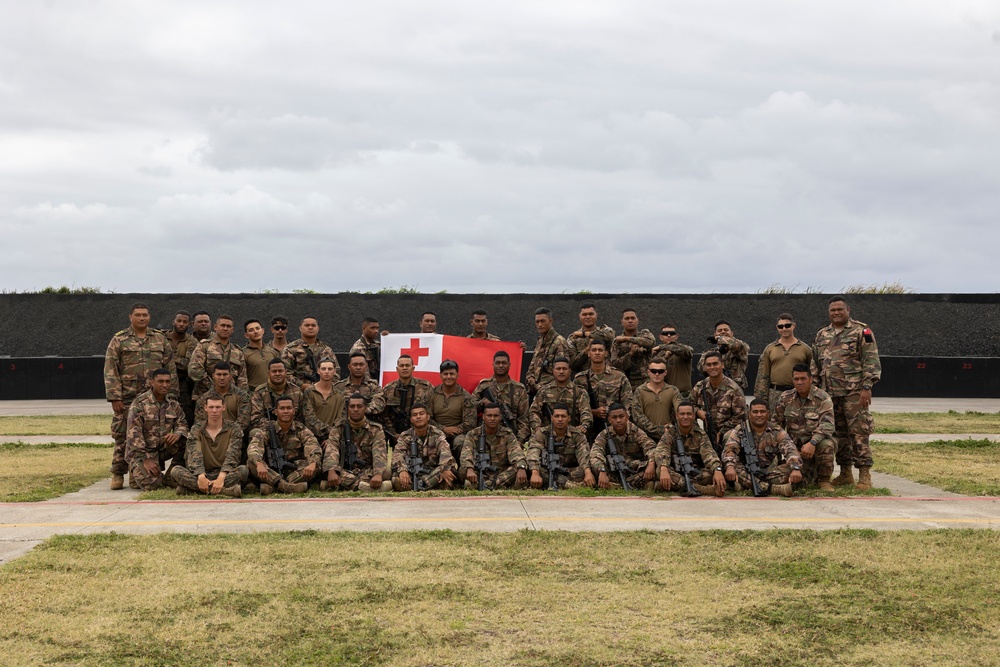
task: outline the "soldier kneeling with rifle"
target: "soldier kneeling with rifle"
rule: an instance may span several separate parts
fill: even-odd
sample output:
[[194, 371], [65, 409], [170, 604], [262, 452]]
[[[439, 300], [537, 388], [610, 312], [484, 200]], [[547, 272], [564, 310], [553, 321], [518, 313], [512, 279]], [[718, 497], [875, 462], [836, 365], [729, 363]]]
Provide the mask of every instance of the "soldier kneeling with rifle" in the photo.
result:
[[561, 488], [593, 487], [596, 482], [594, 475], [589, 466], [589, 456], [590, 448], [585, 435], [582, 431], [569, 425], [570, 418], [568, 405], [558, 402], [551, 409], [549, 430], [536, 430], [529, 443], [527, 454], [527, 461], [530, 472], [530, 485], [536, 489], [545, 487], [549, 490], [557, 490]]
[[451, 489], [455, 485], [457, 477], [456, 472], [457, 466], [443, 432], [429, 424], [429, 416], [426, 403], [415, 403], [410, 410], [410, 418], [411, 428], [399, 434], [392, 456], [392, 488], [396, 491], [423, 491], [436, 488]]
[[456, 443], [461, 445], [460, 466], [460, 478], [465, 480], [466, 487], [481, 490], [488, 490], [511, 487], [518, 489], [527, 486], [527, 465], [523, 449], [511, 429], [502, 424], [503, 419], [501, 405], [491, 402], [484, 407], [482, 425], [456, 438]]
[[637, 426], [630, 421], [626, 408], [620, 403], [614, 403], [608, 407], [607, 420], [608, 426], [599, 432], [591, 449], [590, 458], [590, 467], [597, 476], [597, 486], [602, 489], [621, 488], [625, 490], [638, 489], [655, 490], [655, 462], [652, 455], [657, 444]]
[[382, 426], [370, 422], [366, 417], [367, 401], [361, 393], [355, 393], [347, 400], [347, 420], [332, 427], [330, 436], [324, 445], [323, 472], [327, 475], [320, 483], [320, 490], [368, 491], [391, 491], [391, 473], [388, 466], [386, 438]]
[[710, 495], [720, 497], [724, 496], [726, 485], [725, 478], [721, 470], [721, 464], [705, 432], [696, 424], [694, 403], [683, 401], [678, 406], [676, 412], [677, 423], [668, 425], [654, 452], [654, 459], [658, 469], [656, 490], [675, 491], [687, 496]]
[[803, 482], [802, 468], [803, 462], [795, 445], [786, 431], [769, 420], [768, 403], [762, 399], [755, 399], [750, 404], [749, 421], [745, 421], [731, 431], [725, 443], [722, 457], [726, 480], [734, 485], [735, 490], [753, 490], [754, 496], [763, 496], [769, 494], [792, 497], [794, 486]]
[[309, 481], [313, 479], [322, 464], [322, 449], [313, 433], [301, 423], [293, 420], [296, 409], [291, 397], [283, 395], [274, 400], [274, 421], [267, 413], [264, 427], [252, 430], [247, 452], [247, 466], [251, 474], [259, 480], [261, 495], [269, 495], [276, 490], [285, 493], [302, 493], [307, 490]]

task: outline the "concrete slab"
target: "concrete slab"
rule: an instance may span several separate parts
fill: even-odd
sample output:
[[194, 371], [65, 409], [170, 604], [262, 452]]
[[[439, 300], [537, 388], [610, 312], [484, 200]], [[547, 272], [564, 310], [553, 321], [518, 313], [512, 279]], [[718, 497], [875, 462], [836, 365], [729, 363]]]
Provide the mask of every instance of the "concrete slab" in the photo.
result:
[[8, 400], [0, 401], [0, 416], [53, 415], [106, 415], [111, 416], [113, 412], [110, 403], [105, 400], [97, 399], [70, 399], [68, 400]]
[[26, 540], [0, 540], [0, 566], [27, 553], [43, 540]]

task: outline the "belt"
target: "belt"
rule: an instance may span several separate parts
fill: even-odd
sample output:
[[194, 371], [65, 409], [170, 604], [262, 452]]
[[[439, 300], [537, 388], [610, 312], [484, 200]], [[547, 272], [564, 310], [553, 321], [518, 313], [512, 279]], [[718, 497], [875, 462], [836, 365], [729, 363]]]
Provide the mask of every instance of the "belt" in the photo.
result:
[[782, 385], [770, 384], [770, 388], [777, 391], [787, 391], [793, 389], [793, 385]]

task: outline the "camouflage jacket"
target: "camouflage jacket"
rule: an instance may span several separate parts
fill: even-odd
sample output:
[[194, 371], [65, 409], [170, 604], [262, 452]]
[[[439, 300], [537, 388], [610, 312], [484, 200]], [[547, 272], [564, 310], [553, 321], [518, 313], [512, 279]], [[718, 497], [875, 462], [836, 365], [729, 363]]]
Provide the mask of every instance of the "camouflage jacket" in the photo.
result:
[[398, 379], [390, 383], [384, 388], [383, 393], [386, 407], [382, 413], [382, 423], [387, 433], [391, 439], [395, 439], [401, 432], [410, 428], [410, 408], [417, 403], [428, 405], [433, 387], [428, 381], [420, 378], [412, 377], [404, 393], [400, 391], [403, 387]]
[[[746, 412], [746, 400], [742, 389], [735, 381], [730, 378], [723, 376], [719, 388], [712, 388], [710, 378], [705, 378], [697, 383], [691, 391], [691, 402], [699, 409], [705, 410], [712, 415], [713, 424], [717, 437], [721, 437], [725, 432], [733, 428], [744, 419]], [[708, 397], [708, 406], [706, 407], [704, 397], [703, 388]]]
[[[527, 468], [526, 460], [523, 448], [514, 433], [509, 429], [500, 424], [496, 433], [492, 435], [487, 434], [485, 438], [486, 450], [489, 456], [490, 462], [499, 472], [512, 466]], [[485, 427], [481, 425], [462, 436], [463, 440], [460, 456], [459, 470], [476, 468], [476, 460], [479, 444], [480, 435]]]
[[754, 397], [767, 401], [771, 384], [782, 386], [792, 386], [792, 369], [795, 364], [803, 363], [810, 367], [811, 374], [815, 374], [815, 368], [812, 349], [800, 340], [796, 341], [791, 347], [786, 350], [779, 340], [766, 346], [761, 354], [759, 362], [757, 376], [754, 387]]
[[307, 345], [303, 339], [299, 338], [289, 343], [281, 352], [281, 358], [289, 368], [289, 374], [293, 382], [300, 385], [311, 384], [319, 380], [317, 369], [321, 361], [328, 358], [333, 361], [335, 369], [335, 381], [340, 378], [340, 367], [336, 356], [330, 347], [318, 339], [313, 343]]
[[[765, 470], [784, 461], [794, 468], [802, 468], [802, 460], [795, 445], [785, 430], [772, 423], [768, 423], [763, 434], [758, 435], [750, 429], [757, 449], [758, 461], [761, 468]], [[725, 444], [722, 456], [723, 465], [742, 463], [744, 458], [740, 441], [747, 422], [743, 422], [730, 432]]]
[[465, 337], [472, 338], [481, 340], [498, 341], [502, 340], [498, 337], [486, 331], [486, 338], [479, 338], [473, 333], [471, 333]]
[[814, 359], [818, 369], [816, 377], [818, 386], [834, 397], [844, 396], [870, 388], [880, 379], [881, 367], [877, 346], [873, 333], [866, 324], [850, 319], [840, 334], [836, 333], [832, 325], [822, 328], [817, 333], [814, 348]]
[[[732, 378], [743, 390], [748, 387], [746, 376], [750, 346], [742, 340], [727, 336], [719, 338], [719, 344], [708, 349], [703, 352], [697, 366], [699, 371], [704, 372], [703, 360], [706, 353], [711, 352], [718, 352], [722, 353], [722, 359], [726, 375]], [[723, 346], [727, 351], [722, 352]]]
[[590, 363], [588, 352], [591, 341], [597, 339], [604, 341], [607, 350], [610, 354], [615, 336], [614, 330], [606, 325], [596, 325], [592, 331], [583, 333], [581, 337], [576, 337], [572, 334], [566, 338], [572, 372], [577, 373], [583, 371]]
[[224, 406], [223, 418], [237, 423], [243, 432], [249, 432], [251, 417], [251, 396], [245, 389], [231, 386], [225, 395], [220, 394], [213, 385], [211, 389], [199, 397], [195, 407], [194, 425], [207, 422], [207, 412], [205, 406], [209, 398], [222, 399]]
[[694, 352], [692, 347], [675, 341], [675, 343], [661, 344], [653, 348], [652, 358], [657, 358], [665, 363], [667, 368], [666, 383], [677, 387], [680, 392], [690, 391], [692, 384], [692, 371], [691, 364]]
[[192, 394], [193, 400], [197, 400], [201, 394], [209, 390], [213, 384], [212, 375], [217, 364], [222, 361], [228, 361], [231, 366], [231, 374], [233, 383], [237, 386], [245, 389], [249, 388], [246, 372], [245, 359], [242, 349], [230, 340], [226, 345], [221, 344], [216, 336], [211, 337], [202, 341], [191, 350], [191, 355], [188, 361], [188, 376], [196, 384]]
[[530, 431], [533, 432], [540, 428], [547, 428], [551, 420], [549, 414], [544, 408], [548, 405], [549, 411], [557, 403], [564, 403], [570, 409], [570, 424], [587, 433], [593, 424], [593, 417], [590, 406], [588, 393], [575, 382], [571, 380], [561, 387], [554, 381], [545, 384], [537, 392], [531, 404], [530, 413]]
[[634, 336], [630, 337], [629, 341], [623, 342], [613, 341], [610, 350], [610, 361], [611, 365], [625, 373], [633, 387], [642, 382], [648, 377], [647, 368], [655, 341], [654, 335], [647, 329], [643, 329]]
[[696, 423], [687, 435], [682, 435], [678, 426], [674, 424], [669, 425], [665, 430], [663, 437], [658, 442], [653, 454], [656, 465], [673, 467], [674, 456], [677, 452], [676, 441], [681, 436], [686, 454], [691, 456], [693, 465], [702, 470], [715, 471], [721, 469], [721, 463], [705, 432]]
[[589, 465], [595, 473], [607, 470], [607, 445], [609, 437], [613, 438], [617, 452], [623, 456], [630, 470], [634, 472], [639, 470], [640, 466], [647, 463], [656, 447], [656, 443], [650, 438], [635, 424], [629, 422], [624, 435], [617, 435], [610, 426], [599, 433], [590, 451]]
[[[620, 403], [627, 408], [630, 404], [632, 392], [631, 385], [625, 375], [618, 370], [606, 365], [603, 374], [595, 374], [589, 369], [576, 374], [575, 379], [576, 384], [588, 395], [588, 400], [591, 408], [611, 405], [615, 403]], [[595, 418], [595, 427], [603, 428], [603, 426]]]
[[428, 410], [432, 425], [440, 429], [444, 427], [460, 426], [463, 434], [475, 428], [477, 419], [476, 402], [472, 394], [460, 385], [456, 385], [457, 392], [450, 397], [445, 396], [443, 384], [434, 387], [428, 401]]
[[305, 400], [305, 396], [300, 388], [286, 381], [285, 386], [280, 391], [269, 383], [260, 387], [251, 394], [250, 423], [250, 429], [267, 428], [269, 419], [273, 422], [276, 418], [273, 412], [274, 402], [280, 395], [285, 395], [291, 398], [295, 407], [295, 414], [293, 418], [296, 422], [301, 422], [315, 434], [324, 430], [325, 426], [316, 417], [310, 401]]
[[493, 376], [480, 381], [473, 392], [473, 399], [477, 405], [483, 401], [487, 388], [495, 400], [506, 405], [514, 416], [515, 423], [511, 425], [520, 442], [524, 442], [529, 438], [530, 426], [528, 392], [525, 386], [519, 382], [511, 380], [501, 386]]
[[[323, 472], [327, 472], [332, 469], [341, 474], [346, 470], [371, 470], [373, 474], [382, 473], [388, 466], [387, 444], [383, 427], [366, 419], [359, 429], [353, 429], [346, 420], [330, 431], [330, 436], [324, 445]], [[351, 428], [351, 438], [355, 451], [355, 465], [351, 468], [345, 468], [341, 461], [346, 462], [347, 447], [344, 433], [347, 427]]]
[[[169, 455], [178, 451], [188, 433], [188, 427], [182, 408], [175, 399], [168, 397], [161, 403], [157, 402], [151, 390], [136, 397], [128, 411], [126, 438], [126, 460], [131, 463], [135, 459], [157, 459], [163, 454]], [[168, 446], [163, 443], [164, 437], [174, 432], [182, 438], [181, 442], [172, 446]]]
[[532, 359], [525, 374], [525, 386], [530, 391], [536, 391], [543, 383], [551, 380], [553, 362], [556, 357], [563, 356], [569, 357], [570, 349], [566, 340], [553, 329], [538, 338]]
[[[584, 432], [570, 425], [562, 440], [557, 439], [554, 444], [554, 450], [559, 458], [560, 464], [568, 469], [589, 465], [590, 447]], [[533, 434], [528, 444], [526, 458], [529, 470], [534, 471], [541, 471], [545, 466], [547, 460], [548, 442], [550, 429], [540, 429]]]
[[179, 341], [174, 341], [167, 333], [167, 338], [173, 351], [173, 356], [178, 377], [183, 380], [187, 378], [187, 364], [189, 356], [189, 352], [197, 345], [198, 341], [191, 333], [185, 333], [183, 338]]
[[268, 366], [269, 362], [276, 358], [280, 358], [280, 354], [272, 347], [268, 344], [264, 343], [261, 348], [255, 348], [248, 345], [242, 348], [246, 365], [249, 390], [251, 391], [265, 384], [268, 379]]
[[161, 368], [165, 368], [171, 372], [171, 395], [178, 396], [179, 388], [172, 347], [166, 335], [149, 327], [144, 338], [138, 338], [131, 326], [113, 335], [105, 354], [104, 377], [107, 402], [122, 401], [128, 404], [149, 389], [149, 372]]
[[667, 384], [658, 394], [649, 388], [647, 384], [643, 383], [632, 392], [630, 408], [631, 420], [651, 438], [657, 441], [662, 437], [666, 425], [675, 421], [676, 409], [681, 400], [680, 393], [676, 387]]
[[[185, 465], [191, 473], [197, 476], [216, 470], [228, 474], [234, 472], [241, 462], [242, 450], [243, 429], [236, 422], [223, 418], [222, 431], [213, 439], [206, 430], [207, 425], [198, 423], [192, 428], [186, 444], [185, 455]], [[206, 461], [205, 452], [206, 448], [210, 450], [209, 461], [222, 459], [221, 466], [206, 469]]]
[[783, 393], [776, 404], [772, 420], [776, 424], [787, 431], [798, 448], [810, 441], [814, 446], [824, 438], [833, 438], [835, 433], [835, 423], [832, 399], [827, 393], [813, 385], [806, 399], [800, 398], [796, 390], [792, 389]]
[[[306, 465], [314, 463], [319, 467], [322, 463], [323, 452], [315, 435], [301, 422], [293, 421], [288, 430], [282, 430], [277, 422], [273, 422], [273, 427], [277, 433], [279, 442], [284, 452], [285, 460], [290, 463], [305, 461]], [[249, 466], [255, 466], [259, 462], [267, 462], [265, 453], [270, 441], [270, 430], [266, 423], [263, 428], [257, 428], [252, 431], [247, 451], [247, 462]]]
[[416, 442], [418, 455], [423, 459], [423, 466], [427, 474], [449, 470], [457, 472], [457, 465], [443, 432], [432, 426], [428, 426], [427, 436], [422, 437], [418, 436], [412, 427], [399, 435], [392, 456], [392, 474], [397, 477], [401, 471], [408, 470], [411, 443]]
[[345, 407], [353, 393], [358, 393], [364, 396], [367, 402], [366, 414], [370, 417], [378, 417], [383, 413], [386, 407], [386, 402], [383, 389], [376, 380], [366, 376], [359, 386], [353, 385], [351, 376], [344, 379], [334, 383], [334, 390], [341, 392], [344, 397]]
[[373, 341], [369, 341], [363, 336], [352, 345], [349, 351], [349, 355], [359, 351], [364, 354], [368, 364], [368, 372], [371, 378], [377, 382], [380, 375], [381, 341], [377, 339]]

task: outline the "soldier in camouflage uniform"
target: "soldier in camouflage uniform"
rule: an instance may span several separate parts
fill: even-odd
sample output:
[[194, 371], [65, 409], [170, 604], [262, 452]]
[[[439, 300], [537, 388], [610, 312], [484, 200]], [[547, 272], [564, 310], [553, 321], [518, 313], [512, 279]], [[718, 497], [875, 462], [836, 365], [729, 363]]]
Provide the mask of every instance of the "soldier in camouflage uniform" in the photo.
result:
[[746, 414], [746, 404], [743, 391], [733, 379], [724, 375], [722, 360], [720, 352], [710, 351], [703, 355], [702, 361], [707, 377], [696, 384], [692, 391], [691, 401], [697, 409], [697, 416], [705, 424], [705, 428], [709, 429], [708, 414], [706, 410], [710, 412], [712, 419], [711, 427], [714, 428], [716, 440], [712, 445], [720, 451], [729, 431], [744, 419]]
[[288, 345], [287, 336], [289, 325], [288, 319], [280, 315], [272, 318], [271, 326], [272, 338], [270, 345], [280, 355]]
[[500, 350], [495, 353], [493, 359], [493, 376], [480, 381], [473, 392], [473, 398], [476, 404], [481, 407], [493, 401], [501, 405], [502, 416], [506, 414], [507, 427], [515, 432], [519, 442], [526, 442], [530, 432], [529, 405], [528, 392], [525, 386], [509, 377], [510, 359], [508, 352]]
[[580, 430], [569, 425], [569, 408], [563, 404], [557, 404], [552, 408], [551, 421], [549, 429], [541, 429], [535, 432], [528, 444], [526, 458], [530, 474], [530, 484], [532, 488], [547, 488], [549, 483], [548, 452], [548, 443], [550, 436], [554, 441], [554, 451], [560, 465], [569, 472], [557, 474], [556, 483], [559, 488], [576, 488], [582, 485], [589, 487], [595, 486], [596, 480], [589, 466], [590, 447], [584, 433]]
[[666, 363], [667, 371], [665, 380], [667, 384], [677, 387], [681, 395], [682, 400], [689, 400], [692, 386], [692, 360], [694, 351], [692, 347], [679, 342], [679, 335], [677, 327], [672, 324], [666, 324], [661, 327], [660, 334], [661, 344], [652, 349], [652, 358], [661, 358]]
[[842, 296], [830, 299], [828, 312], [831, 324], [817, 331], [814, 347], [814, 358], [818, 369], [817, 384], [831, 396], [834, 407], [835, 423], [838, 442], [836, 460], [842, 470], [833, 485], [850, 485], [854, 483], [851, 464], [859, 469], [858, 490], [871, 489], [870, 471], [872, 460], [869, 438], [874, 429], [874, 423], [869, 410], [872, 388], [880, 379], [881, 367], [877, 346], [872, 330], [864, 323], [851, 319], [849, 307]]
[[453, 360], [447, 359], [440, 364], [441, 384], [433, 388], [427, 404], [431, 424], [443, 432], [452, 448], [453, 456], [457, 459], [461, 452], [461, 443], [457, 442], [457, 437], [475, 428], [477, 419], [476, 401], [471, 393], [457, 383], [459, 375], [459, 365]]
[[619, 475], [611, 470], [609, 439], [613, 441], [615, 451], [623, 457], [627, 469], [625, 475], [628, 485], [634, 489], [654, 490], [656, 486], [655, 477], [655, 461], [653, 454], [657, 444], [630, 420], [625, 406], [616, 403], [610, 406], [607, 419], [609, 426], [598, 434], [590, 452], [589, 464], [592, 470], [597, 476], [597, 486], [602, 489], [622, 488]]
[[551, 411], [556, 404], [566, 404], [570, 409], [570, 425], [578, 428], [585, 433], [589, 431], [593, 423], [593, 417], [590, 407], [589, 395], [572, 379], [569, 361], [566, 357], [557, 357], [553, 364], [553, 380], [542, 387], [535, 396], [532, 402], [530, 412], [530, 432], [533, 433], [539, 429], [548, 429]]
[[345, 406], [347, 398], [356, 393], [363, 395], [367, 402], [366, 414], [371, 418], [378, 420], [381, 416], [386, 406], [384, 392], [378, 381], [372, 377], [368, 375], [368, 359], [362, 351], [355, 349], [350, 354], [348, 365], [348, 376], [344, 379], [334, 383], [334, 389], [342, 394], [345, 398]]
[[194, 403], [191, 397], [194, 384], [189, 379], [187, 373], [187, 360], [190, 352], [197, 344], [198, 340], [188, 332], [190, 321], [190, 316], [188, 312], [183, 310], [176, 313], [172, 324], [172, 330], [167, 336], [172, 349], [178, 380], [179, 389], [177, 399], [184, 410], [187, 421], [192, 424], [194, 420]]
[[[391, 472], [388, 462], [388, 451], [383, 427], [366, 419], [367, 400], [362, 394], [354, 394], [347, 401], [347, 419], [332, 430], [329, 438], [324, 445], [323, 470], [326, 476], [320, 484], [320, 490], [369, 491], [391, 491]], [[353, 462], [349, 455], [346, 431], [350, 431], [350, 441], [353, 448]]]
[[831, 492], [835, 490], [830, 482], [833, 471], [836, 446], [834, 441], [835, 425], [832, 400], [828, 394], [813, 385], [810, 366], [798, 363], [793, 370], [792, 380], [794, 388], [782, 394], [778, 401], [773, 417], [774, 422], [787, 431], [798, 449], [803, 461], [803, 475], [806, 483], [815, 483], [821, 490]]
[[318, 369], [318, 364], [321, 359], [328, 358], [334, 360], [336, 380], [340, 379], [340, 367], [332, 348], [318, 339], [319, 327], [318, 322], [315, 317], [308, 316], [302, 319], [300, 330], [301, 337], [288, 344], [281, 352], [281, 357], [289, 369], [291, 382], [298, 385], [304, 389], [308, 389], [311, 384], [319, 380]]
[[653, 454], [656, 463], [658, 480], [655, 490], [684, 492], [686, 486], [682, 471], [675, 458], [677, 451], [676, 442], [680, 439], [684, 446], [685, 453], [691, 457], [693, 466], [699, 471], [691, 481], [696, 491], [703, 495], [723, 496], [726, 488], [726, 481], [721, 469], [721, 463], [707, 436], [695, 420], [695, 405], [684, 400], [676, 409], [677, 423], [668, 425]]
[[623, 334], [614, 338], [611, 347], [611, 365], [626, 374], [633, 389], [641, 385], [647, 380], [646, 372], [648, 364], [655, 341], [653, 334], [647, 329], [638, 330], [639, 320], [634, 309], [628, 308], [623, 311], [622, 318]]
[[813, 364], [813, 352], [810, 346], [797, 339], [794, 335], [796, 324], [791, 314], [782, 312], [778, 317], [776, 327], [780, 338], [765, 347], [760, 357], [756, 381], [754, 388], [754, 396], [767, 401], [772, 414], [778, 399], [784, 392], [792, 389], [792, 368], [798, 364], [804, 364], [808, 366]]
[[516, 489], [524, 488], [527, 484], [527, 465], [523, 448], [512, 431], [502, 425], [500, 407], [495, 403], [489, 403], [484, 407], [482, 425], [457, 438], [456, 442], [460, 448], [459, 478], [465, 481], [466, 488], [477, 489], [479, 482], [477, 464], [481, 437], [483, 441], [484, 451], [489, 459], [489, 463], [495, 470], [486, 472], [486, 489], [495, 489], [512, 487]]
[[732, 332], [730, 324], [723, 320], [716, 323], [714, 336], [709, 337], [709, 341], [714, 346], [702, 353], [698, 366], [698, 370], [704, 373], [704, 360], [708, 352], [719, 352], [722, 356], [725, 375], [732, 378], [742, 390], [746, 390], [748, 386], [746, 372], [750, 348], [748, 344], [736, 338]]
[[576, 374], [575, 381], [580, 388], [587, 393], [594, 421], [587, 433], [588, 441], [592, 442], [599, 432], [605, 428], [608, 406], [614, 403], [628, 405], [631, 401], [631, 385], [623, 372], [606, 365], [607, 346], [603, 340], [595, 339], [590, 342], [589, 354], [590, 364], [588, 369]]
[[648, 365], [649, 381], [634, 390], [631, 398], [630, 411], [632, 419], [654, 442], [659, 440], [663, 435], [666, 425], [675, 421], [675, 409], [682, 399], [677, 388], [665, 383], [666, 363], [660, 358], [653, 358]]
[[251, 430], [268, 427], [268, 422], [275, 420], [274, 412], [278, 397], [285, 396], [292, 400], [295, 409], [294, 420], [303, 424], [315, 435], [317, 431], [325, 431], [325, 425], [318, 421], [313, 410], [311, 402], [307, 401], [301, 389], [287, 380], [287, 370], [284, 362], [280, 359], [274, 359], [268, 364], [269, 376], [268, 382], [264, 386], [260, 387], [251, 394], [250, 425]]
[[407, 491], [414, 488], [414, 481], [411, 477], [408, 465], [411, 454], [411, 447], [415, 442], [417, 453], [422, 459], [422, 465], [425, 472], [419, 477], [419, 486], [423, 491], [440, 487], [446, 489], [454, 488], [457, 478], [457, 465], [443, 433], [429, 424], [429, 416], [425, 404], [415, 403], [410, 410], [411, 428], [400, 434], [393, 451], [392, 462], [392, 486], [395, 491]]
[[391, 382], [384, 388], [383, 394], [386, 407], [382, 414], [382, 423], [385, 429], [389, 442], [394, 445], [400, 433], [406, 430], [411, 423], [411, 410], [414, 405], [421, 404], [425, 406], [428, 404], [433, 387], [427, 380], [413, 376], [414, 364], [411, 355], [402, 355], [398, 358], [396, 366], [398, 379]]
[[[192, 328], [192, 334], [195, 339], [199, 343], [210, 338], [212, 334], [212, 320], [210, 314], [206, 311], [202, 310], [194, 313], [191, 320]], [[187, 359], [190, 359], [190, 348]]]
[[[304, 493], [322, 465], [323, 451], [313, 433], [302, 423], [294, 420], [296, 409], [292, 399], [287, 396], [278, 396], [275, 402], [275, 419], [270, 425], [252, 430], [247, 453], [247, 466], [252, 476], [260, 480], [260, 495], [269, 495], [276, 490], [285, 493]], [[276, 469], [278, 461], [271, 459], [268, 451], [271, 440], [271, 428], [276, 433], [285, 464], [280, 471]]]
[[594, 340], [602, 340], [605, 344], [605, 349], [610, 351], [615, 335], [613, 329], [606, 325], [597, 325], [597, 312], [593, 303], [586, 303], [581, 306], [579, 317], [581, 324], [581, 328], [573, 332], [567, 339], [569, 350], [568, 357], [571, 363], [571, 370], [575, 373], [581, 372], [589, 365], [589, 353], [590, 343]]
[[552, 364], [555, 358], [561, 356], [569, 358], [569, 347], [565, 339], [552, 328], [553, 322], [551, 311], [546, 308], [540, 308], [535, 311], [535, 327], [539, 334], [533, 356], [525, 375], [525, 385], [529, 393], [533, 394], [539, 390], [544, 383], [551, 381], [552, 375]]
[[726, 480], [734, 485], [736, 491], [753, 489], [741, 444], [741, 440], [749, 422], [749, 430], [755, 446], [759, 465], [766, 478], [758, 481], [764, 491], [776, 495], [791, 497], [794, 488], [805, 484], [802, 472], [803, 462], [798, 450], [786, 431], [776, 424], [768, 422], [769, 414], [767, 403], [761, 399], [755, 399], [751, 402], [748, 421], [744, 421], [731, 431], [725, 442], [722, 458]]
[[350, 347], [349, 356], [353, 357], [354, 353], [359, 352], [365, 357], [368, 375], [377, 382], [380, 376], [381, 342], [379, 332], [379, 321], [371, 317], [364, 317], [362, 325], [362, 336]]
[[137, 397], [130, 407], [128, 418], [125, 458], [129, 467], [130, 485], [144, 491], [154, 490], [164, 485], [173, 486], [173, 478], [162, 474], [162, 465], [168, 462], [183, 464], [184, 441], [188, 433], [188, 426], [179, 403], [168, 395], [175, 377], [169, 369], [159, 368], [150, 372], [150, 390]]
[[477, 308], [472, 314], [470, 321], [472, 331], [467, 337], [481, 340], [500, 341], [501, 339], [487, 331], [488, 323], [487, 312]]
[[107, 348], [104, 367], [106, 398], [112, 405], [114, 415], [111, 424], [111, 433], [114, 439], [114, 446], [111, 468], [111, 490], [123, 489], [124, 474], [128, 471], [125, 455], [126, 449], [126, 422], [132, 402], [149, 388], [149, 372], [163, 368], [168, 370], [171, 378], [171, 394], [178, 395], [178, 386], [172, 347], [167, 336], [157, 330], [149, 328], [150, 314], [146, 304], [132, 304], [129, 315], [130, 326], [114, 335]]
[[206, 419], [192, 428], [186, 444], [184, 465], [173, 465], [170, 473], [177, 486], [178, 495], [190, 492], [214, 495], [218, 494], [239, 498], [242, 494], [242, 484], [247, 482], [248, 474], [246, 466], [241, 465], [243, 432], [239, 424], [224, 417], [225, 406], [221, 397], [205, 398]]
[[248, 342], [242, 349], [244, 354], [249, 390], [252, 391], [266, 383], [268, 376], [268, 365], [272, 359], [280, 358], [280, 353], [269, 345], [263, 342], [264, 332], [262, 323], [256, 319], [249, 319], [244, 324], [244, 335]]
[[188, 361], [188, 373], [191, 380], [196, 383], [192, 396], [195, 401], [210, 388], [212, 381], [212, 373], [216, 364], [223, 360], [229, 363], [236, 386], [246, 389], [249, 387], [246, 374], [246, 366], [243, 351], [232, 341], [233, 321], [229, 315], [221, 315], [216, 319], [215, 333], [211, 338], [201, 341], [191, 352], [191, 356]]
[[213, 387], [200, 396], [196, 405], [194, 426], [204, 423], [207, 419], [206, 402], [209, 398], [222, 399], [224, 408], [223, 419], [236, 422], [240, 427], [242, 432], [249, 432], [251, 417], [251, 399], [249, 393], [244, 389], [233, 386], [229, 363], [224, 361], [217, 363], [213, 372]]

